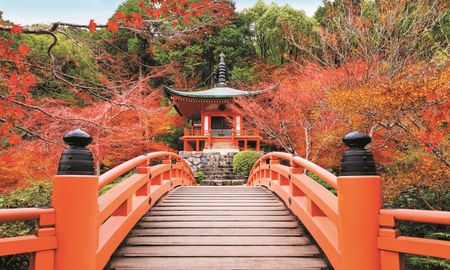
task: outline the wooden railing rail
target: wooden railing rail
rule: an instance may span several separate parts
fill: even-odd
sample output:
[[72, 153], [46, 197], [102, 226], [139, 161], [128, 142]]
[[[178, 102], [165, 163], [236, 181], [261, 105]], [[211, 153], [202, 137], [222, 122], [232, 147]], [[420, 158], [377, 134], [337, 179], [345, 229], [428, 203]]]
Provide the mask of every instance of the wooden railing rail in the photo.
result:
[[238, 131], [230, 129], [214, 129], [206, 131], [202, 130], [198, 130], [186, 129], [184, 131], [184, 136], [199, 137], [205, 137], [209, 136], [218, 137], [217, 133], [221, 133], [223, 131], [226, 135], [221, 137], [253, 137], [260, 136], [260, 131], [258, 130], [247, 130], [245, 129]]
[[[46, 209], [47, 208], [16, 208], [12, 209], [0, 209], [0, 223], [8, 222], [23, 221], [40, 220], [41, 221], [50, 219], [54, 219], [54, 209], [50, 208]], [[53, 225], [55, 224], [50, 224]]]
[[187, 162], [183, 159], [178, 156], [177, 154], [169, 152], [154, 152], [149, 154], [140, 156], [130, 160], [106, 172], [99, 177], [99, 189], [101, 189], [115, 180], [122, 175], [143, 164], [147, 164], [153, 159], [164, 158], [180, 162], [186, 166], [188, 166]]
[[0, 239], [0, 256], [20, 254], [27, 253], [31, 253], [30, 269], [41, 270], [48, 269], [53, 270], [55, 251], [57, 247], [57, 240], [55, 234], [55, 214], [54, 209], [26, 208], [19, 208], [15, 209], [0, 209], [0, 223], [22, 221], [38, 220], [38, 226], [33, 235], [4, 238]]
[[[372, 154], [364, 148], [370, 141], [370, 137], [362, 133], [354, 132], [345, 137], [344, 141], [350, 148], [344, 155], [342, 167], [342, 176], [337, 177], [324, 169], [307, 160], [285, 153], [269, 153], [260, 158], [253, 167], [249, 177], [248, 185], [255, 185], [264, 186], [278, 195], [301, 221], [309, 231], [326, 255], [335, 270], [404, 270], [402, 254], [412, 254], [435, 257], [450, 260], [450, 241], [401, 236], [400, 232], [396, 227], [396, 221], [405, 221], [446, 225], [450, 225], [450, 212], [402, 209], [382, 209], [381, 190], [381, 178], [376, 175]], [[337, 197], [324, 187], [306, 175], [307, 171], [317, 176], [327, 183], [337, 191]], [[285, 165], [288, 161], [290, 166]]]
[[450, 241], [412, 237], [406, 236], [402, 236], [400, 230], [396, 228], [396, 221], [407, 221], [412, 222], [433, 224], [450, 225], [450, 212], [444, 211], [418, 210], [406, 209], [381, 209], [379, 218], [380, 220], [380, 230], [378, 240], [378, 246], [380, 250], [381, 262], [381, 270], [399, 270], [404, 269], [404, 259], [402, 254], [411, 254], [434, 257], [444, 259], [450, 259]]
[[206, 137], [208, 132], [201, 130], [197, 130], [185, 129], [184, 132], [184, 136], [193, 136], [202, 137]]
[[446, 225], [450, 225], [450, 212], [446, 211], [437, 211], [410, 209], [381, 209], [380, 214], [380, 220], [382, 226], [390, 226], [394, 224], [388, 223], [394, 220], [403, 221], [409, 221], [423, 223], [437, 224]]
[[[262, 165], [268, 161], [272, 160], [276, 161], [282, 160], [289, 161], [292, 167], [300, 167], [316, 175], [324, 181], [328, 183], [332, 188], [337, 188], [337, 177], [333, 174], [317, 165], [312, 162], [298, 156], [295, 156], [291, 154], [280, 152], [273, 152], [263, 156], [257, 161], [253, 167], [254, 170], [256, 167]], [[273, 162], [273, 164], [279, 164], [274, 162]]]

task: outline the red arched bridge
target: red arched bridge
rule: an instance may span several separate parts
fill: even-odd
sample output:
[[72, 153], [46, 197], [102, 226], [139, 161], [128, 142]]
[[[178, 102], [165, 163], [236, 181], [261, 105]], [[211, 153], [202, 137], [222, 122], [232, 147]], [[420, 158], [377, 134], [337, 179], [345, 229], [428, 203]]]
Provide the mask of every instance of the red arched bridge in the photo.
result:
[[[63, 152], [58, 172], [53, 181], [52, 208], [0, 209], [0, 222], [38, 220], [38, 227], [33, 235], [0, 239], [0, 256], [31, 253], [31, 270], [153, 269], [320, 269], [363, 270], [403, 270], [402, 254], [414, 254], [450, 260], [450, 241], [427, 239], [403, 236], [396, 226], [396, 221], [404, 221], [450, 225], [450, 212], [400, 209], [382, 209], [381, 180], [374, 172], [374, 163], [371, 154], [364, 148], [370, 141], [369, 137], [361, 133], [351, 133], [343, 140], [351, 149], [344, 154], [341, 176], [337, 177], [314, 163], [286, 153], [270, 153], [261, 157], [253, 167], [246, 187], [198, 187], [187, 163], [175, 153], [159, 152], [137, 157], [99, 176], [94, 175], [92, 153], [84, 147], [93, 141], [88, 134], [78, 130], [65, 135], [65, 140], [71, 147]], [[309, 177], [305, 172], [313, 174], [327, 183], [337, 191], [337, 196]], [[99, 190], [119, 178], [124, 179], [99, 197]]]

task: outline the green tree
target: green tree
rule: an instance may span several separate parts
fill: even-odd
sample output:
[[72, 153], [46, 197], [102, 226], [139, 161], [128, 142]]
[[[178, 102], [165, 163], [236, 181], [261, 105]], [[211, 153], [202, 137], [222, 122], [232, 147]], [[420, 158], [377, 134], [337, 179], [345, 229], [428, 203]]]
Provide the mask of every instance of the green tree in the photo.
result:
[[253, 31], [253, 38], [259, 56], [269, 61], [280, 65], [284, 64], [286, 59], [298, 60], [301, 55], [301, 51], [290, 43], [289, 39], [286, 35], [287, 31], [296, 33], [296, 35], [301, 34], [309, 36], [313, 35], [317, 24], [314, 19], [308, 18], [303, 11], [295, 9], [287, 5], [281, 6], [274, 3], [267, 5], [264, 1], [260, 0], [251, 8], [243, 11], [242, 16], [248, 28]]
[[213, 29], [209, 35], [201, 40], [193, 39], [166, 50], [163, 46], [155, 46], [155, 60], [161, 64], [176, 63], [180, 65], [181, 75], [188, 78], [196, 78], [191, 82], [186, 82], [181, 87], [188, 88], [205, 88], [210, 87], [213, 79], [212, 75], [217, 67], [219, 56], [223, 52], [226, 56], [227, 67], [232, 71], [235, 67], [249, 69], [257, 57], [253, 43], [250, 37], [250, 33], [243, 20], [236, 16], [234, 22], [220, 29], [219, 28]]

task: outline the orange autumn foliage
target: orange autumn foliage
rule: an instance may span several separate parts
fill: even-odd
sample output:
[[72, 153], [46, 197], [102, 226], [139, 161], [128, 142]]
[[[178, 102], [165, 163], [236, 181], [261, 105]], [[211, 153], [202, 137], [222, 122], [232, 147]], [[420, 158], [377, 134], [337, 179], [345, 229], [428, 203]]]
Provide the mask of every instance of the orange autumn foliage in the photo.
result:
[[[161, 142], [155, 141], [155, 137], [161, 136], [174, 126], [181, 125], [181, 118], [170, 114], [170, 107], [162, 105], [162, 94], [157, 88], [162, 84], [156, 82], [172, 74], [175, 68], [173, 63], [163, 65], [143, 64], [144, 60], [135, 55], [122, 52], [118, 45], [130, 32], [151, 43], [176, 43], [180, 40], [200, 39], [214, 27], [219, 27], [227, 23], [234, 11], [230, 3], [223, 1], [206, 0], [194, 1], [157, 1], [141, 1], [139, 6], [142, 13], [133, 11], [129, 13], [116, 12], [105, 26], [98, 24], [92, 18], [87, 25], [56, 23], [49, 26], [37, 26], [25, 27], [0, 20], [1, 30], [6, 34], [0, 36], [0, 89], [0, 142], [3, 148], [0, 152], [0, 192], [27, 185], [31, 181], [49, 179], [56, 171], [59, 156], [64, 146], [61, 135], [76, 128], [81, 128], [89, 132], [94, 138], [94, 142], [89, 148], [94, 152], [98, 170], [105, 170], [137, 155], [158, 150], [171, 150]], [[89, 80], [66, 73], [64, 65], [77, 65], [76, 61], [59, 63], [51, 51], [62, 39], [56, 40], [56, 32], [63, 32], [69, 29], [87, 29], [99, 44], [88, 44], [91, 70], [95, 75], [89, 76]], [[37, 35], [55, 37], [55, 43], [48, 48], [48, 61], [36, 63], [28, 45], [21, 43], [23, 35]], [[43, 98], [37, 94], [43, 81], [58, 84], [59, 90], [66, 93], [74, 99]], [[111, 40], [105, 40], [109, 35], [97, 29], [105, 29], [114, 35]], [[164, 22], [177, 24], [176, 28], [165, 27]], [[69, 40], [72, 33], [63, 33]]]
[[8, 192], [19, 187], [23, 187], [27, 186], [32, 182], [47, 180], [51, 178], [54, 174], [58, 164], [59, 156], [53, 149], [48, 147], [40, 141], [35, 141], [31, 142], [21, 141], [13, 148], [2, 151], [0, 158], [0, 193]]
[[368, 131], [373, 137], [372, 149], [379, 163], [382, 167], [382, 172], [386, 182], [385, 189], [387, 195], [392, 196], [408, 186], [449, 187], [450, 171], [449, 156], [450, 144], [448, 139], [450, 118], [450, 65], [439, 68], [430, 64], [421, 63], [412, 66], [404, 72], [392, 79], [377, 83], [371, 82], [356, 87], [335, 89], [328, 97], [329, 102], [338, 113], [346, 116], [347, 124], [355, 128]]

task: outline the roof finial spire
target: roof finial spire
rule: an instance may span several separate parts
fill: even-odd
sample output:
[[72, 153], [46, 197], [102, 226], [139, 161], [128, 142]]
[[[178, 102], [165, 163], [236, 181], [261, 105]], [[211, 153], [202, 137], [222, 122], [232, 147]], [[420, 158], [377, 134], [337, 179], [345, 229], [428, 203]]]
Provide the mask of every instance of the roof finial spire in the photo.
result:
[[219, 83], [218, 86], [221, 87], [226, 87], [227, 85], [227, 81], [226, 76], [227, 78], [227, 73], [225, 61], [225, 54], [223, 53], [220, 54], [219, 72], [219, 80], [218, 78]]

